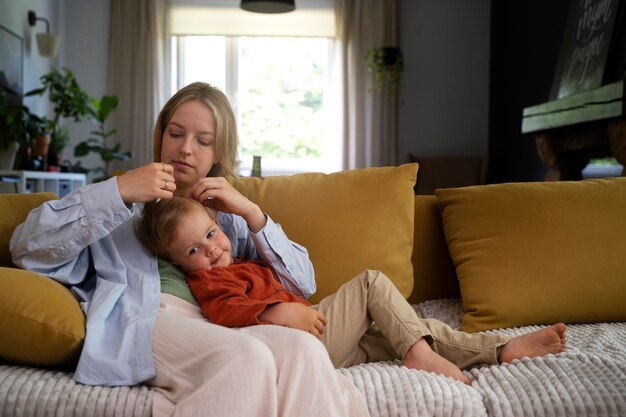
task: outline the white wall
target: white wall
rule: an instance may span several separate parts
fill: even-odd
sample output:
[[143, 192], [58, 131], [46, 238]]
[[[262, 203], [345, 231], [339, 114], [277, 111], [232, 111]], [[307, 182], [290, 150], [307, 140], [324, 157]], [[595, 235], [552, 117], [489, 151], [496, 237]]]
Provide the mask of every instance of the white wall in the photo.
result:
[[422, 157], [485, 156], [488, 148], [488, 121], [490, 14], [491, 0], [400, 0], [400, 42], [405, 58], [405, 68], [399, 113], [398, 162], [405, 162], [409, 152]]
[[[110, 7], [110, 0], [85, 1], [81, 0], [64, 0], [65, 6], [64, 14], [66, 23], [64, 37], [65, 65], [73, 71], [83, 90], [93, 97], [100, 99], [102, 95], [109, 94], [107, 89], [108, 35], [109, 29]], [[71, 124], [70, 135], [74, 144], [87, 139], [90, 133], [95, 127], [94, 123], [85, 122], [78, 124]], [[100, 156], [93, 153], [81, 159], [84, 167], [91, 168], [103, 165]], [[78, 160], [73, 155], [73, 145], [70, 154], [72, 160]], [[100, 173], [89, 177], [97, 177], [103, 175]]]
[[[34, 33], [45, 32], [45, 22], [38, 22], [35, 27], [30, 26], [27, 20], [28, 10], [34, 10], [38, 16], [47, 18], [50, 22], [50, 31], [59, 33], [63, 25], [59, 23], [60, 7], [60, 0], [0, 0], [0, 23], [4, 26], [23, 37], [24, 41], [24, 92], [40, 87], [39, 77], [50, 69], [51, 65], [57, 65], [60, 59], [61, 53], [55, 60], [39, 57]], [[49, 103], [43, 100], [35, 98], [28, 98], [25, 102], [33, 112], [42, 115], [47, 113], [50, 109]]]
[[[0, 0], [0, 23], [24, 38], [24, 90], [28, 91], [41, 86], [39, 78], [53, 66], [59, 68], [67, 67], [74, 72], [81, 87], [91, 96], [99, 98], [106, 93], [106, 67], [108, 48], [109, 0], [92, 1], [70, 0]], [[35, 27], [28, 26], [27, 17], [28, 10], [36, 11], [37, 15], [48, 19], [50, 23], [50, 31], [61, 34], [61, 42], [58, 56], [54, 59], [39, 57], [34, 34], [45, 31], [45, 24], [39, 21]], [[65, 150], [65, 157], [72, 161], [78, 160], [73, 155], [74, 146], [87, 138], [94, 125], [87, 121], [77, 124], [70, 120], [66, 122], [72, 142]], [[38, 96], [25, 99], [25, 103], [35, 114], [52, 116], [52, 108], [48, 101]], [[100, 165], [100, 158], [96, 154], [83, 159], [83, 166], [90, 167]]]

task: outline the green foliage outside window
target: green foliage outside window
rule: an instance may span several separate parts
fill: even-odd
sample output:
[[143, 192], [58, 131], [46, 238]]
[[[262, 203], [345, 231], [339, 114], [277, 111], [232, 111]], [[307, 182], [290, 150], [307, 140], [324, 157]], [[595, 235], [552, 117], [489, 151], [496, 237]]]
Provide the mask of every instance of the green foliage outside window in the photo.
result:
[[[302, 48], [302, 39], [286, 38], [278, 40], [274, 38], [242, 38], [240, 45], [240, 71], [245, 71], [245, 75], [240, 77], [240, 103], [246, 106], [240, 109], [239, 121], [240, 127], [240, 143], [242, 158], [249, 158], [253, 155], [259, 155], [280, 158], [318, 158], [322, 155], [322, 140], [325, 134], [323, 107], [324, 100], [323, 89], [325, 78], [322, 62], [326, 60], [325, 39], [311, 39], [310, 42], [318, 42], [318, 48]], [[242, 80], [254, 80], [254, 84], [249, 86], [241, 85]]]

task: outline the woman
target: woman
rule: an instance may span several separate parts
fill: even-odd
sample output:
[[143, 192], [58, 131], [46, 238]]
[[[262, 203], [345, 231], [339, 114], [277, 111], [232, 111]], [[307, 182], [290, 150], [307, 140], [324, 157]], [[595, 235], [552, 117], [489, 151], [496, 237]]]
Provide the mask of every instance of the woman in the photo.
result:
[[17, 265], [71, 285], [87, 317], [86, 339], [74, 377], [80, 383], [103, 385], [130, 385], [143, 382], [155, 388], [153, 416], [245, 415], [250, 416], [333, 415], [369, 415], [363, 397], [344, 377], [335, 371], [321, 342], [305, 332], [277, 326], [255, 326], [243, 329], [231, 329], [207, 323], [197, 306], [174, 295], [162, 292], [157, 260], [146, 252], [135, 236], [134, 223], [140, 215], [142, 202], [170, 198], [175, 194], [193, 197], [217, 212], [218, 220], [232, 242], [233, 252], [246, 259], [260, 258], [271, 264], [282, 284], [306, 298], [315, 291], [313, 271], [306, 250], [289, 240], [278, 226], [253, 203], [237, 192], [224, 177], [232, 177], [236, 161], [237, 136], [234, 115], [226, 97], [218, 90], [204, 83], [194, 83], [182, 89], [169, 100], [160, 113], [154, 132], [154, 162], [103, 182], [83, 187], [60, 200], [51, 201], [32, 211], [24, 223], [16, 228], [11, 240], [12, 258]]

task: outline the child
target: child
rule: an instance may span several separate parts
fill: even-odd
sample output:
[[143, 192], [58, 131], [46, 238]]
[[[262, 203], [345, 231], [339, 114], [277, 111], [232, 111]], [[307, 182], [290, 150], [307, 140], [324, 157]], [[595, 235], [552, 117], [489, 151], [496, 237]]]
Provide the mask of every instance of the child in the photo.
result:
[[[145, 204], [143, 216], [138, 233], [145, 246], [157, 256], [167, 259], [186, 273], [187, 281], [205, 316], [213, 323], [231, 327], [239, 327], [262, 324], [275, 324], [304, 330], [320, 338], [326, 347], [335, 367], [345, 367], [364, 362], [402, 358], [404, 366], [446, 375], [467, 384], [469, 380], [460, 370], [476, 363], [503, 363], [526, 356], [532, 357], [564, 351], [566, 325], [560, 323], [539, 331], [513, 338], [485, 333], [470, 334], [454, 330], [444, 323], [431, 319], [421, 319], [386, 276], [378, 271], [366, 271], [346, 283], [334, 294], [324, 299], [316, 306], [289, 292], [275, 279], [271, 269], [262, 262], [244, 262], [232, 258], [230, 241], [204, 206], [196, 200], [176, 196], [171, 199]], [[385, 338], [368, 333], [373, 320]]]

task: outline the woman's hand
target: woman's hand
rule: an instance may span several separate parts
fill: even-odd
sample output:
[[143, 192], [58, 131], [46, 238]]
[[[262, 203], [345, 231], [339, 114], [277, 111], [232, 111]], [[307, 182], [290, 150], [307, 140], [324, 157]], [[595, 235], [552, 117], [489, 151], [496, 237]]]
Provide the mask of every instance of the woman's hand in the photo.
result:
[[191, 197], [199, 201], [204, 205], [213, 209], [227, 213], [232, 213], [241, 216], [247, 222], [248, 226], [253, 233], [259, 232], [266, 225], [266, 218], [259, 206], [252, 202], [240, 193], [223, 177], [206, 177], [198, 181], [191, 190]]
[[125, 173], [117, 177], [118, 189], [121, 197], [125, 204], [134, 203], [142, 203], [162, 198], [164, 199], [171, 198], [176, 188], [175, 179], [173, 175], [173, 166], [159, 162], [157, 163], [151, 163]]
[[327, 322], [324, 314], [312, 308], [296, 302], [282, 302], [267, 307], [259, 317], [260, 320], [274, 324], [281, 325], [306, 331], [319, 338], [324, 331], [325, 326]]

